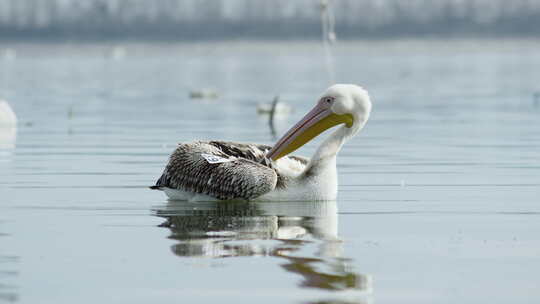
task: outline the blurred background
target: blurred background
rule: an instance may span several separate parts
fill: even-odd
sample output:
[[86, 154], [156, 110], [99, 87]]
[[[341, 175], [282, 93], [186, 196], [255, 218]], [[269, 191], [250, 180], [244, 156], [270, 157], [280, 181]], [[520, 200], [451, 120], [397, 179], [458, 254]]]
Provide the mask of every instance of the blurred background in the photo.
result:
[[[90, 0], [86, 1], [70, 0], [5, 0], [0, 3], [0, 35], [5, 39], [54, 39], [97, 40], [108, 39], [195, 40], [215, 39], [220, 40], [245, 38], [258, 39], [317, 39], [320, 35], [321, 1], [313, 0], [288, 1], [284, 0], [266, 1], [232, 0], [170, 0], [156, 1], [134, 0]], [[455, 36], [537, 36], [540, 23], [540, 2], [533, 0], [439, 0], [435, 1], [421, 0], [406, 1], [392, 0], [335, 0], [321, 2], [330, 4], [336, 16], [336, 28], [342, 38], [348, 39], [436, 35]]]
[[[369, 303], [472, 303], [485, 302], [488, 294], [492, 303], [529, 303], [540, 297], [536, 275], [540, 270], [539, 215], [540, 173], [540, 0], [274, 0], [0, 0], [0, 303], [144, 303], [177, 299], [195, 303]], [[338, 202], [293, 202], [232, 204], [169, 202], [162, 193], [148, 189], [160, 175], [176, 143], [197, 140], [225, 140], [271, 144], [314, 105], [322, 91], [335, 82], [362, 84], [370, 93], [374, 108], [365, 130], [344, 146], [338, 157], [339, 187]], [[300, 155], [311, 156], [324, 134], [298, 151]]]

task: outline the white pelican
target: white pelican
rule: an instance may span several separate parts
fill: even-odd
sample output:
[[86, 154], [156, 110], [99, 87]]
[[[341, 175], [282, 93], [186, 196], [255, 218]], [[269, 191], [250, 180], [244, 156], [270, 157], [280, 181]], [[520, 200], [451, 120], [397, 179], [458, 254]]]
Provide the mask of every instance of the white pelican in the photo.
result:
[[17, 118], [14, 112], [10, 106], [6, 101], [0, 99], [0, 125], [5, 126], [13, 126], [17, 124]]
[[0, 100], [0, 149], [5, 148], [11, 149], [15, 147], [16, 136], [17, 130], [16, 126], [17, 122], [17, 118], [15, 114], [9, 104], [5, 100]]
[[[275, 106], [274, 112], [275, 116], [282, 116], [280, 117], [286, 116], [293, 112], [293, 108], [289, 105], [287, 103], [281, 102], [278, 101]], [[257, 113], [261, 115], [268, 114], [272, 113], [273, 104], [271, 103], [262, 103], [257, 105]]]
[[[337, 195], [337, 180], [336, 157], [343, 144], [362, 129], [368, 120], [371, 110], [371, 102], [367, 91], [356, 85], [344, 84], [336, 84], [327, 89], [322, 95], [313, 109], [295, 125], [273, 146], [218, 141], [181, 143], [173, 153], [162, 175], [151, 189], [163, 190], [171, 199], [192, 201], [229, 200], [300, 201], [313, 200], [335, 200]], [[288, 155], [324, 131], [336, 125], [342, 125], [320, 145], [311, 159]]]

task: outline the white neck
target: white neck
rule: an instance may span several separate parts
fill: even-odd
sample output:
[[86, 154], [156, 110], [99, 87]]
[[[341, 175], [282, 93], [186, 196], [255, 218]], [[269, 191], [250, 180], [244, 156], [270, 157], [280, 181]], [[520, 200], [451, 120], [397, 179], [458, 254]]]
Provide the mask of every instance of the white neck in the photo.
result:
[[336, 164], [336, 158], [337, 154], [341, 149], [342, 145], [353, 135], [353, 129], [342, 126], [339, 128], [326, 139], [323, 142], [318, 148], [311, 159], [305, 171], [307, 172], [318, 173], [323, 170], [327, 168], [335, 168]]

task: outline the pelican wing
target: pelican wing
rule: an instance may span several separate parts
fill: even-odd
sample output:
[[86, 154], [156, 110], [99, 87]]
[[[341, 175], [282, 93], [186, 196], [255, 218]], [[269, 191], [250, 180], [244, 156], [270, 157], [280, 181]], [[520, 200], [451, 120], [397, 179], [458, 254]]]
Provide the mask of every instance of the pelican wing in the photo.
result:
[[275, 189], [278, 177], [276, 172], [271, 166], [271, 162], [265, 158], [265, 151], [271, 148], [268, 146], [216, 141], [209, 142], [199, 142], [180, 144], [170, 157], [169, 162], [160, 178], [152, 189], [160, 189], [164, 187], [208, 195], [222, 200], [237, 199], [252, 199]]

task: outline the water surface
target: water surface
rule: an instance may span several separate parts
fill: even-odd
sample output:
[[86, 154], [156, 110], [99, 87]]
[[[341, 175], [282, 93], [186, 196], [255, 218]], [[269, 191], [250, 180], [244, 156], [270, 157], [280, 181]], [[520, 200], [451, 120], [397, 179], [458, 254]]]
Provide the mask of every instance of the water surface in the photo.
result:
[[[536, 41], [407, 41], [343, 42], [334, 47], [336, 81], [363, 84], [371, 94], [374, 106], [372, 117], [363, 133], [346, 144], [339, 156], [340, 189], [338, 202], [237, 203], [233, 204], [168, 202], [162, 193], [148, 190], [158, 176], [177, 142], [198, 139], [222, 139], [272, 144], [273, 140], [266, 117], [256, 116], [256, 104], [270, 101], [276, 95], [296, 108], [294, 113], [277, 121], [278, 133], [282, 133], [308, 110], [329, 83], [322, 48], [316, 43], [274, 43], [130, 44], [118, 46], [104, 44], [0, 45], [16, 50], [17, 57], [0, 59], [0, 97], [9, 101], [20, 119], [16, 134], [1, 127], [0, 167], [0, 301], [27, 303], [144, 303], [160, 301], [198, 303], [393, 303], [478, 303], [529, 303], [540, 297], [536, 275], [540, 270], [539, 214], [540, 178], [540, 110], [532, 95], [540, 89], [540, 43]], [[215, 100], [188, 99], [190, 89], [214, 88], [221, 97]], [[314, 141], [298, 152], [309, 157], [319, 141]]]

